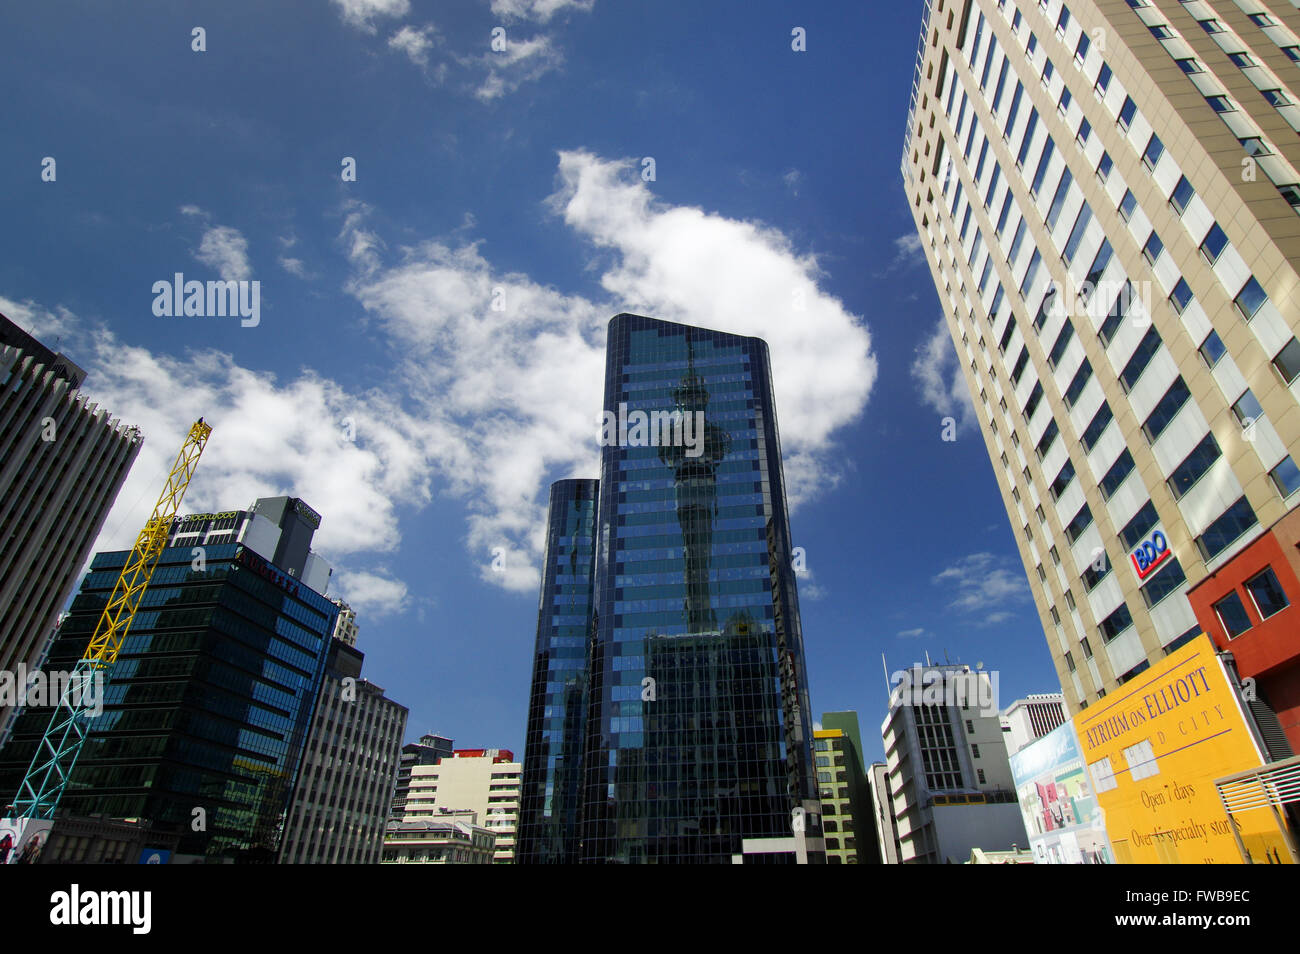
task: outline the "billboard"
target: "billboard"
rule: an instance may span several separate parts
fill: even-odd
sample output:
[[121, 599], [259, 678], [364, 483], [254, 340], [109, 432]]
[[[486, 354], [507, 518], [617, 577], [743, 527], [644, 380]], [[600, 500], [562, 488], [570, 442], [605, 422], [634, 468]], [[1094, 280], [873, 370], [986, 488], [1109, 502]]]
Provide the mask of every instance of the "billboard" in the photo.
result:
[[1073, 725], [1067, 722], [1009, 757], [1010, 765], [1030, 848], [1037, 864], [1112, 864], [1115, 859], [1107, 837], [1099, 806], [1088, 777]]
[[[1104, 815], [1108, 835], [1117, 862], [1145, 864], [1242, 863], [1242, 858], [1214, 780], [1262, 765], [1264, 761], [1209, 637], [1203, 634], [1075, 716], [1073, 722], [1090, 781]], [[1283, 863], [1289, 854], [1270, 811], [1263, 809], [1236, 814], [1243, 844], [1255, 863]]]
[[16, 864], [37, 863], [53, 825], [51, 820], [7, 817], [0, 819], [0, 864]]

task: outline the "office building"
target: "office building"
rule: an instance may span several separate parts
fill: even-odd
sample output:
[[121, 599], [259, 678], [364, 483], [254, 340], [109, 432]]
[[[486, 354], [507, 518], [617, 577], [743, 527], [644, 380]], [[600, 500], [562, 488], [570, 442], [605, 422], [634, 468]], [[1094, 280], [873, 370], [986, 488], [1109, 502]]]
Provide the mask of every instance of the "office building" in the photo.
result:
[[436, 764], [413, 766], [402, 821], [426, 819], [444, 810], [466, 810], [474, 812], [479, 823], [496, 837], [492, 856], [495, 863], [512, 863], [515, 858], [522, 767], [508, 749], [461, 749], [454, 752], [453, 757], [440, 759]]
[[1008, 757], [1060, 726], [1067, 720], [1062, 695], [1058, 693], [1034, 694], [1014, 702], [1002, 712], [1001, 723]]
[[876, 836], [870, 787], [864, 770], [857, 714], [850, 712], [823, 713], [821, 720], [822, 729], [814, 729], [814, 751], [819, 789], [827, 864], [879, 863], [880, 859]]
[[494, 864], [496, 837], [493, 832], [476, 824], [478, 813], [466, 810], [457, 811], [439, 810], [433, 815], [414, 817], [404, 820], [390, 820], [387, 824], [381, 864]]
[[578, 862], [578, 820], [588, 683], [588, 630], [591, 614], [596, 546], [596, 508], [599, 484], [596, 480], [578, 479], [558, 481], [551, 486], [539, 617], [526, 733], [516, 860], [521, 864], [572, 863]]
[[[820, 830], [795, 822], [821, 813], [812, 758], [812, 727], [768, 353], [762, 340], [621, 313], [609, 322], [594, 576], [592, 584], [582, 796], [579, 811], [579, 857], [586, 863], [765, 863], [824, 862]], [[550, 594], [542, 593], [542, 615], [556, 612]]]
[[892, 813], [897, 831], [900, 863], [960, 863], [969, 857], [972, 848], [1001, 851], [1025, 840], [997, 707], [987, 703], [997, 695], [988, 672], [957, 664], [915, 667], [891, 689], [889, 713], [882, 726]]
[[880, 860], [886, 864], [901, 864], [901, 847], [898, 836], [897, 824], [894, 818], [892, 796], [889, 789], [888, 768], [885, 763], [876, 762], [871, 765], [868, 777]]
[[1093, 704], [1202, 631], [1186, 594], [1287, 513], [1300, 490], [1300, 299], [1296, 294], [1300, 244], [1300, 73], [1296, 72], [1300, 17], [1293, 3], [1255, 0], [931, 0], [926, 3], [902, 163], [905, 192], [1029, 578], [1069, 712]]
[[283, 836], [279, 863], [373, 864], [379, 862], [408, 714], [408, 709], [386, 698], [382, 688], [361, 677], [365, 655], [355, 648], [356, 623], [351, 624], [352, 644], [337, 636], [333, 637]]
[[[57, 617], [68, 598], [143, 441], [137, 428], [124, 426], [79, 389], [86, 374], [63, 355], [54, 352], [0, 314], [0, 672], [36, 671], [53, 637]], [[0, 746], [5, 741], [15, 711], [9, 706], [0, 706]]]
[[389, 811], [389, 818], [399, 820], [404, 816], [406, 801], [409, 790], [412, 770], [415, 766], [436, 765], [441, 758], [451, 758], [454, 750], [453, 740], [431, 733], [421, 736], [418, 742], [410, 743], [403, 746], [400, 754], [397, 775]]
[[1300, 645], [1295, 637], [1300, 631], [1300, 610], [1293, 601], [1300, 596], [1300, 507], [1258, 535], [1233, 558], [1190, 590], [1188, 595], [1200, 625], [1220, 651], [1231, 653], [1237, 678], [1249, 689], [1242, 694], [1261, 736], [1260, 741], [1272, 760], [1284, 759], [1300, 751]]
[[[319, 517], [299, 500], [272, 498], [257, 501], [249, 511], [178, 520], [115, 663], [106, 676], [102, 705], [62, 799], [60, 814], [147, 819], [156, 834], [179, 834], [178, 860], [273, 862], [279, 855], [280, 837], [326, 662], [337, 608], [304, 580], [329, 580], [329, 569], [309, 548]], [[84, 651], [128, 555], [126, 551], [98, 553], [49, 654], [46, 669], [70, 669]], [[16, 792], [52, 714], [48, 708], [28, 708], [16, 722], [12, 740], [0, 755], [0, 791]], [[270, 563], [269, 553], [280, 554], [286, 565]]]

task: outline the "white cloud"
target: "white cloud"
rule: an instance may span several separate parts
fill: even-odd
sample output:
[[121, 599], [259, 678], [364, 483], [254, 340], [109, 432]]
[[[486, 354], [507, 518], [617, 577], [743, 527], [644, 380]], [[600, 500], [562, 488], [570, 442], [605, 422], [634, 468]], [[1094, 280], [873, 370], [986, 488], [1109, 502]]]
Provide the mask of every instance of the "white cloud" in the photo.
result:
[[283, 269], [293, 275], [300, 278], [306, 278], [307, 274], [305, 266], [301, 259], [289, 257], [279, 257], [278, 262]]
[[239, 230], [229, 226], [215, 226], [207, 230], [202, 237], [199, 248], [193, 253], [196, 260], [216, 270], [223, 280], [244, 280], [250, 277], [252, 272], [248, 257], [248, 242]]
[[594, 8], [595, 0], [491, 0], [491, 11], [494, 15], [507, 19], [524, 19], [547, 22], [557, 13], [567, 10], [582, 12], [589, 12]]
[[923, 402], [944, 417], [953, 417], [959, 430], [969, 429], [975, 425], [974, 410], [969, 389], [963, 372], [945, 319], [941, 316], [933, 334], [917, 346], [910, 372], [920, 391]]
[[992, 553], [982, 552], [965, 556], [935, 576], [931, 582], [944, 588], [952, 598], [948, 605], [959, 612], [974, 615], [984, 613], [981, 625], [991, 625], [1013, 618], [1006, 609], [1007, 605], [1023, 604], [1030, 600], [1030, 592], [1023, 574], [1007, 566]]
[[[484, 579], [518, 591], [535, 590], [544, 529], [545, 492], [550, 481], [568, 476], [594, 476], [598, 471], [597, 418], [602, 403], [605, 329], [611, 315], [625, 309], [769, 340], [790, 496], [795, 503], [836, 480], [832, 433], [861, 414], [877, 371], [868, 333], [860, 320], [818, 289], [816, 260], [798, 255], [778, 231], [695, 209], [657, 204], [629, 162], [608, 162], [583, 152], [560, 155], [560, 187], [549, 203], [565, 222], [595, 245], [607, 267], [600, 281], [610, 297], [600, 302], [565, 294], [526, 275], [496, 270], [475, 245], [430, 241], [405, 250], [401, 263], [384, 266], [381, 240], [367, 227], [365, 206], [349, 205], [340, 241], [357, 271], [348, 288], [393, 340], [404, 357], [392, 383], [417, 404], [437, 470], [468, 503], [467, 543]], [[803, 312], [782, 306], [797, 289], [805, 299]], [[492, 552], [504, 550], [504, 568], [492, 570]]]
[[541, 34], [526, 40], [509, 39], [504, 51], [489, 51], [476, 58], [461, 58], [461, 64], [487, 71], [486, 75], [475, 90], [475, 96], [486, 103], [516, 90], [525, 83], [533, 81], [563, 64], [563, 55], [548, 35]]
[[[202, 415], [214, 428], [182, 507], [185, 512], [217, 511], [246, 506], [259, 496], [290, 494], [301, 496], [324, 517], [313, 544], [327, 559], [393, 550], [400, 540], [393, 500], [426, 502], [432, 494], [423, 426], [382, 394], [349, 395], [333, 382], [307, 372], [284, 383], [236, 364], [230, 355], [212, 350], [190, 352], [180, 359], [121, 342], [111, 331], [80, 321], [65, 310], [52, 312], [32, 302], [17, 303], [0, 297], [0, 309], [41, 338], [74, 331], [82, 342], [74, 357], [87, 371], [86, 392], [123, 422], [140, 426], [146, 440], [96, 543], [95, 550], [128, 548], [145, 522], [192, 422]], [[351, 441], [342, 421], [353, 419]]]
[[426, 69], [429, 65], [428, 52], [434, 44], [435, 28], [431, 25], [418, 29], [405, 24], [388, 39], [388, 47], [405, 53], [413, 63]]
[[337, 587], [340, 596], [348, 602], [357, 613], [359, 620], [376, 619], [397, 613], [406, 608], [410, 601], [406, 583], [385, 574], [363, 571], [338, 570], [334, 575], [333, 582]]
[[783, 175], [783, 181], [792, 194], [797, 197], [799, 193], [799, 186], [803, 180], [803, 174], [797, 169], [792, 169]]
[[409, 0], [332, 0], [333, 4], [338, 8], [344, 22], [353, 27], [372, 34], [377, 31], [373, 21], [377, 18], [398, 18], [406, 16], [410, 9]]
[[927, 631], [923, 628], [919, 627], [898, 632], [897, 637], [906, 639], [911, 638], [917, 638], [925, 635]]

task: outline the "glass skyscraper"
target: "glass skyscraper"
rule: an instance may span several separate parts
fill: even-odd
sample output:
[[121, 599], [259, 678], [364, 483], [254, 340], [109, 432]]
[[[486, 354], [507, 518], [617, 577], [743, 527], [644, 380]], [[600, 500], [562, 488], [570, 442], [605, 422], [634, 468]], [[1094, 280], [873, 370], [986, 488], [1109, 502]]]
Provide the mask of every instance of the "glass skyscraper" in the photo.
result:
[[545, 563], [543, 573], [532, 690], [530, 698], [516, 856], [517, 863], [573, 863], [577, 861], [577, 826], [587, 694], [587, 652], [595, 558], [598, 480], [574, 479], [557, 482], [551, 487]]
[[[601, 476], [596, 513], [590, 617], [586, 622], [586, 709], [577, 855], [585, 863], [823, 862], [805, 668], [768, 353], [764, 341], [622, 313], [609, 322]], [[556, 522], [559, 487], [552, 495], [551, 538], [541, 604], [543, 628], [557, 598], [553, 562], [557, 531], [576, 528]], [[525, 789], [535, 791], [537, 767], [531, 734], [525, 762]], [[543, 672], [540, 629], [537, 684]]]
[[[178, 854], [215, 861], [273, 862], [325, 664], [337, 606], [242, 543], [207, 541], [199, 567], [189, 541], [165, 549], [118, 658], [106, 675], [102, 714], [91, 719], [91, 731], [62, 800], [59, 817], [94, 814], [148, 819], [155, 831], [179, 834]], [[46, 670], [70, 670], [85, 649], [128, 554], [120, 551], [97, 554], [47, 658]], [[12, 740], [0, 755], [0, 787], [15, 793], [50, 717], [50, 709], [32, 707], [16, 720]]]

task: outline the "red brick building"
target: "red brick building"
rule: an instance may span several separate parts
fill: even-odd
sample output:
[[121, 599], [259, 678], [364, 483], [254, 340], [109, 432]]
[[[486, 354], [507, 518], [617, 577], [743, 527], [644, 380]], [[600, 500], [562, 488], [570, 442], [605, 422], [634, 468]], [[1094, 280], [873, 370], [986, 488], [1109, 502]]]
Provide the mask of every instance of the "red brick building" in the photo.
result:
[[1232, 652], [1241, 678], [1254, 678], [1256, 695], [1274, 711], [1293, 751], [1300, 752], [1300, 506], [1253, 540], [1251, 544], [1187, 593], [1197, 620], [1219, 649]]

